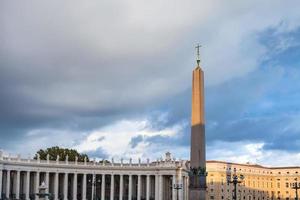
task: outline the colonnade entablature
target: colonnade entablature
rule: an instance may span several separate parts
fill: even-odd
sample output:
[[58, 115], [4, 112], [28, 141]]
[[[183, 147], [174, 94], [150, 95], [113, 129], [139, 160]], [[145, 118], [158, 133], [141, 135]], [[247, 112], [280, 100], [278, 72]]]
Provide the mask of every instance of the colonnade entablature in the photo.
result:
[[63, 169], [72, 167], [75, 171], [80, 168], [80, 169], [95, 170], [99, 169], [104, 170], [116, 170], [120, 169], [124, 170], [128, 169], [129, 170], [135, 169], [136, 170], [143, 170], [147, 169], [150, 170], [154, 170], [158, 168], [162, 170], [163, 169], [169, 169], [180, 168], [183, 170], [187, 170], [187, 161], [183, 160], [167, 159], [162, 159], [151, 162], [150, 163], [150, 159], [147, 159], [147, 162], [143, 162], [139, 158], [137, 163], [132, 162], [132, 159], [129, 159], [128, 162], [124, 162], [124, 159], [120, 159], [120, 162], [115, 162], [113, 158], [111, 161], [103, 160], [97, 162], [96, 160], [88, 161], [87, 162], [86, 158], [84, 162], [74, 161], [68, 161], [68, 159], [61, 161], [59, 159], [55, 160], [57, 161], [49, 160], [49, 155], [47, 160], [43, 160], [38, 157], [37, 159], [32, 159], [31, 157], [27, 158], [23, 158], [19, 155], [13, 156], [9, 154], [5, 156], [1, 150], [0, 153], [0, 164], [27, 167], [25, 166], [36, 167], [62, 168]]

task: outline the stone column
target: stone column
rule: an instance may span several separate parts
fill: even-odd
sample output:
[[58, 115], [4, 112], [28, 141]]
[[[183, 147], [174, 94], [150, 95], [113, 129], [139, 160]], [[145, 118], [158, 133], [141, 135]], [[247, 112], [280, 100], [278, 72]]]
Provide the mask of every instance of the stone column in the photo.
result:
[[175, 188], [176, 182], [176, 175], [173, 175], [172, 178], [172, 200], [176, 200], [177, 193]]
[[186, 184], [186, 200], [190, 199], [189, 198], [189, 188], [188, 190], [189, 186], [189, 177], [187, 177], [185, 178]]
[[27, 171], [26, 174], [26, 191], [25, 196], [26, 200], [29, 200], [30, 198], [30, 171]]
[[58, 200], [58, 196], [59, 186], [59, 174], [60, 173], [56, 172], [54, 178], [54, 196], [55, 200]]
[[16, 199], [19, 199], [20, 197], [20, 172], [18, 169], [16, 172], [16, 184], [15, 182], [16, 186]]
[[65, 173], [64, 178], [64, 200], [68, 200], [68, 173]]
[[95, 191], [94, 182], [96, 185], [96, 176], [94, 172], [92, 175], [92, 182], [91, 180], [92, 189], [91, 194], [92, 200], [93, 198], [95, 194], [93, 194], [97, 191]]
[[119, 200], [123, 200], [123, 176], [124, 175], [120, 174], [120, 187], [119, 192], [120, 190], [119, 196]]
[[86, 200], [86, 175], [84, 172], [83, 177], [83, 182], [82, 195], [82, 200]]
[[141, 200], [141, 175], [138, 175], [138, 184], [137, 182], [138, 186], [137, 184], [137, 191], [138, 189], [137, 194], [137, 200]]
[[[45, 179], [46, 190], [44, 191], [47, 193], [49, 193], [49, 172], [46, 172]], [[47, 200], [50, 198], [48, 197], [44, 198]]]
[[132, 176], [130, 173], [129, 178], [129, 180], [128, 191], [129, 189], [128, 194], [128, 200], [132, 200]]
[[150, 198], [150, 175], [147, 175], [146, 180], [146, 200], [149, 200]]
[[6, 196], [9, 200], [10, 196], [10, 170], [7, 170], [7, 174], [6, 178], [7, 176], [6, 180], [7, 178], [6, 183]]
[[35, 193], [39, 193], [39, 189], [40, 179], [40, 175], [39, 171], [36, 172], [35, 181]]
[[45, 177], [46, 193], [49, 193], [49, 172], [46, 172]]
[[[2, 200], [2, 182], [3, 176], [3, 172], [4, 171], [0, 170], [0, 197]], [[1, 155], [1, 151], [0, 153]]]
[[114, 200], [114, 174], [111, 174], [111, 183], [110, 196], [110, 200]]
[[77, 200], [77, 173], [74, 173], [73, 186], [73, 200]]
[[159, 198], [159, 175], [155, 175], [155, 200], [158, 200]]
[[182, 197], [183, 195], [183, 200], [186, 200], [186, 187], [185, 176], [182, 177], [183, 189], [183, 194]]
[[163, 200], [163, 175], [159, 175], [159, 185], [158, 183], [159, 187], [159, 198], [157, 199], [162, 200]]
[[184, 180], [182, 176], [180, 176], [178, 181], [179, 185], [180, 183], [182, 187], [179, 191], [179, 195], [178, 199], [181, 200], [183, 200], [184, 196], [183, 198], [184, 189], [185, 189], [183, 185], [183, 180]]
[[105, 198], [105, 174], [102, 174], [101, 189], [101, 200], [104, 200]]

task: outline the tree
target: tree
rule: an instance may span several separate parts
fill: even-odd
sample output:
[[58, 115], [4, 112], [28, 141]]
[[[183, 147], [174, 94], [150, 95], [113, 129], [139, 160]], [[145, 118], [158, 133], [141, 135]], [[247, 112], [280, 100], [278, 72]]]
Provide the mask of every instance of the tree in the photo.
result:
[[62, 161], [66, 160], [66, 156], [68, 155], [68, 160], [71, 161], [75, 161], [76, 156], [78, 157], [78, 161], [80, 162], [84, 162], [84, 158], [86, 157], [88, 162], [89, 160], [87, 154], [81, 154], [74, 149], [61, 148], [57, 146], [56, 146], [45, 149], [46, 150], [41, 149], [38, 151], [37, 152], [34, 158], [35, 159], [37, 159], [37, 154], [39, 154], [41, 160], [47, 160], [47, 156], [49, 153], [49, 160], [56, 160], [57, 158], [57, 156], [59, 156], [59, 160]]

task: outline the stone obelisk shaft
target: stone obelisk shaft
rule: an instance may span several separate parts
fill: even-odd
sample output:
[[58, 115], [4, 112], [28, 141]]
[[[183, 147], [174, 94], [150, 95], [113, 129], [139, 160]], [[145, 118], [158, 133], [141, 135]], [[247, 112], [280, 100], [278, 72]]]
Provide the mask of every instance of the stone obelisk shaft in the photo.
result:
[[205, 130], [204, 107], [204, 74], [201, 68], [199, 66], [194, 69], [193, 73], [192, 94], [192, 105], [191, 128], [191, 157], [190, 159], [191, 171], [194, 169], [198, 170], [197, 173], [190, 176], [190, 188], [189, 200], [205, 200], [206, 188], [206, 179], [205, 175], [199, 175], [199, 171], [204, 171], [206, 166], [205, 145]]

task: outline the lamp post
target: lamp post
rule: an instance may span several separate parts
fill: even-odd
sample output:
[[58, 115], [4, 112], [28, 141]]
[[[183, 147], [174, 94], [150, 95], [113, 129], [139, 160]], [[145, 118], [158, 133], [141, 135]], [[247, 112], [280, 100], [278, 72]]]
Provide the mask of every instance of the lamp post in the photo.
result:
[[233, 199], [236, 200], [237, 200], [237, 185], [238, 183], [242, 183], [242, 182], [244, 178], [244, 176], [243, 175], [239, 175], [239, 177], [236, 173], [236, 169], [234, 169], [234, 172], [232, 176], [229, 173], [227, 176], [227, 182], [228, 184], [231, 183], [234, 185], [234, 190]]
[[296, 181], [290, 184], [290, 185], [292, 189], [295, 189], [295, 200], [298, 200], [298, 189], [300, 189], [300, 184], [297, 180], [297, 178], [293, 179]]
[[96, 195], [97, 192], [96, 191], [97, 186], [96, 188], [97, 183], [101, 183], [101, 180], [99, 179], [97, 180], [96, 176], [95, 172], [92, 177], [92, 179], [87, 180], [92, 183], [92, 200], [96, 200], [97, 196]]
[[174, 175], [173, 178], [176, 180], [172, 180], [174, 184], [173, 184], [172, 188], [176, 190], [176, 194], [177, 198], [176, 199], [178, 200], [179, 198], [179, 189], [180, 191], [183, 187], [182, 180], [182, 168], [180, 167], [179, 166], [176, 170], [176, 179]]
[[176, 183], [172, 186], [174, 187], [172, 188], [176, 190], [176, 194], [177, 198], [175, 199], [179, 200], [179, 190], [183, 189], [182, 188], [182, 184], [180, 183]]

